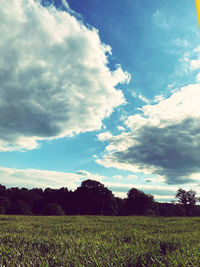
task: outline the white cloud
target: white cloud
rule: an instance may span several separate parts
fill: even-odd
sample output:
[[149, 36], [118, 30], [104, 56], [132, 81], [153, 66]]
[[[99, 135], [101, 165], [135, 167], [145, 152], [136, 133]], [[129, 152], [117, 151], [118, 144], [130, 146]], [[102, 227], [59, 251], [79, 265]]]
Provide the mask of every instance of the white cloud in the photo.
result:
[[141, 94], [137, 94], [137, 93], [133, 91], [131, 94], [133, 98], [139, 98], [139, 99], [147, 104], [148, 104], [152, 101], [150, 100], [146, 97]]
[[85, 170], [79, 170], [75, 173], [79, 175], [79, 177], [83, 178], [84, 180], [89, 179], [95, 180], [100, 182], [104, 181], [102, 180], [107, 178], [96, 173], [91, 173]]
[[190, 61], [190, 66], [192, 70], [200, 68], [200, 59], [195, 59]]
[[123, 179], [122, 175], [114, 175], [113, 178], [119, 180]]
[[112, 134], [109, 132], [104, 132], [99, 134], [98, 133], [97, 137], [99, 141], [108, 141], [111, 137], [112, 139]]
[[56, 188], [67, 187], [67, 188], [72, 190], [76, 189], [79, 184], [80, 184], [82, 180], [82, 176], [78, 174], [53, 171], [44, 170], [32, 169], [14, 169], [10, 168], [0, 167], [0, 184], [8, 186], [15, 186], [31, 188], [36, 187], [45, 188], [49, 187], [52, 188]]
[[38, 147], [38, 140], [52, 139], [95, 130], [101, 128], [103, 119], [111, 114], [114, 108], [124, 102], [123, 92], [114, 88], [118, 84], [130, 81], [130, 75], [118, 66], [113, 72], [108, 66], [108, 55], [112, 49], [101, 42], [97, 30], [86, 26], [74, 17], [67, 4], [65, 8], [69, 13], [57, 10], [52, 6], [44, 7], [37, 1], [10, 0], [2, 2], [0, 12], [0, 35], [4, 37], [0, 39], [0, 78], [1, 82], [0, 89], [0, 151], [11, 151], [17, 149], [32, 149]]
[[141, 115], [133, 115], [128, 118], [127, 124], [131, 129], [135, 128], [135, 124], [139, 124], [139, 118], [142, 125], [147, 123], [153, 126], [157, 126], [162, 127], [173, 124], [178, 123], [189, 117], [196, 118], [200, 118], [200, 111], [199, 107], [200, 95], [200, 85], [196, 84], [192, 84], [182, 88], [179, 90], [174, 90], [174, 92], [169, 98], [162, 100], [156, 105], [146, 105], [139, 109], [143, 112], [143, 116]]
[[133, 90], [131, 94], [133, 98], [136, 98], [137, 97], [137, 93], [134, 91]]
[[[173, 90], [174, 86], [175, 88], [176, 83], [175, 82], [173, 83], [168, 84], [168, 86], [167, 86], [169, 90]], [[165, 98], [163, 96], [163, 99], [159, 99], [162, 100]], [[185, 59], [184, 60], [185, 62]]]
[[139, 93], [138, 98], [147, 104], [151, 103], [150, 102], [150, 100], [146, 98], [146, 97], [141, 94], [140, 95]]
[[156, 185], [145, 185], [133, 183], [125, 184], [127, 183], [113, 182], [104, 182], [105, 185], [110, 188], [114, 188], [111, 190], [119, 192], [126, 192], [132, 188], [136, 188], [150, 194], [166, 195], [166, 191], [169, 194], [175, 195], [175, 193], [178, 189], [180, 187], [176, 186]]
[[160, 199], [170, 199], [175, 197], [171, 195], [160, 195], [162, 196], [158, 195], [154, 195], [154, 198], [159, 200]]
[[197, 77], [197, 82], [200, 82], [200, 73], [198, 73], [196, 79]]
[[126, 176], [118, 175], [114, 175], [112, 178], [119, 180], [124, 180], [125, 181], [129, 180], [131, 180], [129, 181], [134, 180], [138, 178], [137, 175], [131, 175], [133, 174]]
[[93, 174], [85, 170], [80, 170], [75, 173], [71, 173], [54, 171], [34, 169], [20, 169], [0, 167], [0, 184], [8, 186], [8, 187], [13, 186], [32, 188], [36, 187], [45, 188], [49, 187], [52, 188], [57, 188], [66, 187], [71, 190], [75, 190], [80, 185], [83, 180], [90, 179], [102, 182], [104, 178], [106, 181], [106, 177], [97, 174]]
[[128, 174], [127, 179], [137, 179], [137, 175], [129, 175]]
[[122, 126], [117, 126], [117, 129], [120, 131], [125, 131], [126, 129]]
[[153, 102], [156, 103], [160, 102], [160, 101], [164, 100], [164, 96], [162, 95], [156, 95], [154, 98]]
[[129, 116], [125, 123], [130, 131], [111, 138], [107, 147], [103, 158], [95, 161], [107, 167], [114, 167], [120, 169], [129, 170], [135, 172], [142, 172], [146, 174], [157, 174], [160, 178], [170, 184], [178, 184], [191, 182], [195, 182], [193, 174], [200, 172], [200, 110], [199, 106], [200, 100], [200, 84], [191, 84], [180, 89], [174, 90], [172, 95], [166, 99], [160, 100], [157, 104], [144, 106], [140, 109], [141, 113]]
[[188, 69], [194, 71], [192, 70], [196, 70], [200, 68], [200, 46], [197, 47], [190, 52], [184, 54], [183, 58], [179, 61], [185, 62], [187, 65]]
[[112, 193], [113, 193], [115, 197], [117, 197], [122, 198], [122, 199], [127, 197], [127, 193], [125, 192], [117, 192], [113, 191]]
[[155, 201], [162, 202], [167, 202], [176, 201], [174, 195], [157, 195], [153, 194]]
[[150, 183], [155, 183], [159, 182], [163, 183], [161, 182], [166, 182], [165, 178], [162, 176], [157, 175], [156, 177], [152, 178], [148, 178], [143, 181]]
[[[162, 195], [150, 194], [154, 196], [155, 201], [162, 202], [172, 202], [170, 201], [175, 200], [174, 195]], [[122, 198], [122, 199], [127, 197], [127, 193], [125, 192], [121, 192], [113, 191], [113, 193], [115, 196], [116, 197]]]

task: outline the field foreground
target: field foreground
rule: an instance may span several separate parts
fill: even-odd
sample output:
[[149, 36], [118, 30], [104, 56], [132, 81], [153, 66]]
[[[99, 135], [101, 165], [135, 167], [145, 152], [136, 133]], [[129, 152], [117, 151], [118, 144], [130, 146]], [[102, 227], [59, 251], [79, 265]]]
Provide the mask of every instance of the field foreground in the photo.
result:
[[200, 218], [160, 218], [138, 217], [117, 217], [83, 216], [39, 217], [29, 216], [0, 216], [0, 266], [106, 266], [200, 266]]

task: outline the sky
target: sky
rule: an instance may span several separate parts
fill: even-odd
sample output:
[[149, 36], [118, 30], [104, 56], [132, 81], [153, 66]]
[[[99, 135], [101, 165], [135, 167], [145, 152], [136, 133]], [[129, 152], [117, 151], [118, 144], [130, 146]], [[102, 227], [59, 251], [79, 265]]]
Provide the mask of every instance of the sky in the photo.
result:
[[1, 0], [0, 17], [0, 58], [0, 184], [10, 187], [45, 188], [57, 188], [66, 187], [74, 191], [84, 179], [93, 179], [99, 181], [111, 190], [115, 195], [123, 198], [132, 187], [153, 195], [156, 201], [169, 202], [173, 200], [178, 188], [193, 189], [200, 195], [200, 39], [195, 1], [187, 0], [108, 0], [15, 0], [5, 1]]

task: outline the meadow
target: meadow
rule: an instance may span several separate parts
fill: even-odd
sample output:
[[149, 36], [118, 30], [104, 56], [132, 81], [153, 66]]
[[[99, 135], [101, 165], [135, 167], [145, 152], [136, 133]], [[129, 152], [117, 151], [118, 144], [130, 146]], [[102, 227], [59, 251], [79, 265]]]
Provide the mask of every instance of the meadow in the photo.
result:
[[49, 216], [43, 217], [37, 216], [14, 216], [0, 215], [0, 266], [95, 266], [196, 266], [200, 266], [200, 218], [180, 218], [128, 217], [85, 216]]

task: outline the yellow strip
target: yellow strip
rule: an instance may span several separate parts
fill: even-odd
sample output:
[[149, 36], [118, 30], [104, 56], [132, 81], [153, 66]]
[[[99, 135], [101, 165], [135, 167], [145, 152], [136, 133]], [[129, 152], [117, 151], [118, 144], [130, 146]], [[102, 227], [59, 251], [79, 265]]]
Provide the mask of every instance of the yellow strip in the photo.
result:
[[200, 0], [195, 0], [197, 12], [198, 19], [199, 25], [199, 29], [200, 27]]

